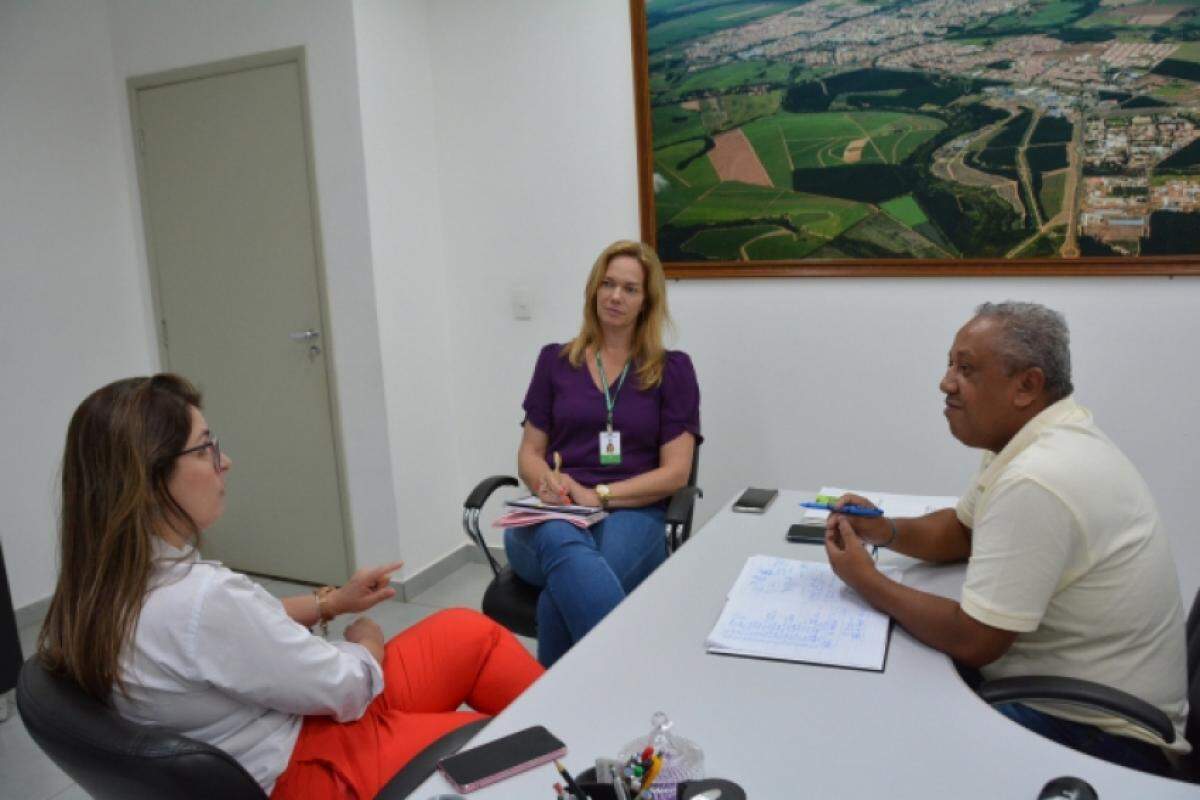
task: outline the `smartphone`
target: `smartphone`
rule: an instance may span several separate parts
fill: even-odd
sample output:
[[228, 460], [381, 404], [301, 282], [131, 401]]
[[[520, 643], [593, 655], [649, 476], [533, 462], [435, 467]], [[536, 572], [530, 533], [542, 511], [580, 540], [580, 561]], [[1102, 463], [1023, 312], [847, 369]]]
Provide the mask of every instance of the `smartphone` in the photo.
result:
[[778, 496], [778, 490], [774, 489], [751, 488], [746, 489], [743, 493], [733, 504], [732, 510], [736, 512], [751, 513], [763, 513]]
[[564, 756], [567, 751], [565, 744], [542, 726], [533, 726], [498, 739], [463, 751], [439, 761], [438, 768], [446, 779], [460, 792], [465, 794]]
[[808, 524], [798, 523], [790, 526], [785, 537], [786, 541], [793, 543], [807, 543], [816, 544], [824, 542], [826, 529], [824, 524]]

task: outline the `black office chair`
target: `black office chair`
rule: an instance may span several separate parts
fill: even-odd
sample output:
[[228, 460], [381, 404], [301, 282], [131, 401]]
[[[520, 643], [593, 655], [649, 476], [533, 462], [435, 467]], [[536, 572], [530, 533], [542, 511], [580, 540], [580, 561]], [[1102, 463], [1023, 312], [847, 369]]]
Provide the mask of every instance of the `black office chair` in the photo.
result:
[[8, 694], [16, 685], [23, 657], [7, 576], [2, 547], [0, 547], [0, 722], [5, 721], [10, 713]]
[[[1169, 744], [1175, 741], [1176, 733], [1167, 715], [1158, 708], [1138, 698], [1119, 690], [1089, 681], [1053, 676], [1024, 676], [983, 682], [976, 691], [990, 705], [1029, 700], [1055, 700], [1090, 706], [1122, 717], [1155, 733]], [[1194, 783], [1200, 783], [1200, 740], [1200, 658], [1200, 592], [1198, 592], [1188, 615], [1186, 626], [1189, 713], [1184, 734], [1193, 747], [1192, 753], [1182, 758], [1177, 765], [1176, 778]]]
[[[517, 634], [533, 638], [537, 636], [536, 609], [540, 589], [523, 581], [506, 565], [501, 567], [489, 551], [478, 525], [482, 508], [490, 496], [502, 486], [518, 486], [518, 480], [512, 476], [496, 475], [482, 480], [472, 491], [464, 503], [463, 514], [463, 528], [467, 535], [482, 551], [494, 575], [485, 591], [481, 606], [485, 615]], [[695, 446], [688, 484], [672, 495], [665, 517], [665, 535], [668, 554], [672, 553], [690, 538], [695, 499], [704, 495], [696, 485], [700, 447]]]
[[[24, 663], [17, 685], [17, 708], [31, 736], [48, 757], [96, 800], [158, 800], [169, 797], [178, 800], [266, 800], [262, 789], [235, 759], [216, 747], [177, 734], [160, 727], [140, 725], [124, 719], [116, 711], [81, 691], [72, 681], [51, 674], [35, 655]], [[451, 732], [430, 744], [400, 771], [377, 795], [377, 800], [399, 800], [406, 797], [435, 770], [437, 761], [456, 752], [490, 720], [480, 720]]]

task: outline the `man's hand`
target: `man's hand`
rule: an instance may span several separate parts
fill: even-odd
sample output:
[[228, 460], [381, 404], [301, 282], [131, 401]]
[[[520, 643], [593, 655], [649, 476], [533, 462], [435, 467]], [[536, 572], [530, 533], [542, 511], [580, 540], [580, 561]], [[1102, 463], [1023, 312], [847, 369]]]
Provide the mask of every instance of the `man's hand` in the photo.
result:
[[[835, 510], [828, 515], [826, 522], [827, 533], [837, 530], [841, 521], [847, 521], [858, 537], [868, 543], [877, 545], [890, 539], [892, 529], [890, 523], [883, 517], [865, 517], [840, 514]], [[850, 493], [841, 496], [835, 504], [835, 509], [845, 505], [854, 505], [869, 508], [876, 508], [867, 498]]]
[[396, 590], [390, 586], [389, 579], [392, 573], [401, 568], [404, 562], [401, 561], [386, 565], [361, 569], [355, 572], [346, 584], [331, 594], [328, 601], [334, 614], [364, 612], [380, 602], [390, 599], [395, 596]]
[[863, 542], [844, 515], [839, 517], [835, 527], [826, 529], [825, 546], [829, 562], [835, 574], [847, 584], [861, 593], [861, 586], [879, 574], [874, 561]]

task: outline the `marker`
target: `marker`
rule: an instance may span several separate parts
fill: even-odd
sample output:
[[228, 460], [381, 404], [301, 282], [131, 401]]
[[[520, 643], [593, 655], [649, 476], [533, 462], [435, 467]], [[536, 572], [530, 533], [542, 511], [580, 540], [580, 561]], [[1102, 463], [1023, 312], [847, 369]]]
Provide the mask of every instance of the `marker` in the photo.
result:
[[830, 503], [810, 502], [803, 502], [799, 505], [804, 508], [827, 510], [836, 513], [840, 513], [852, 516], [869, 517], [882, 517], [884, 513], [882, 509], [864, 506], [849, 504], [844, 505], [839, 508]]
[[585, 794], [568, 771], [565, 768], [561, 761], [555, 759], [554, 764], [566, 783], [570, 796], [574, 798], [579, 798], [579, 800], [590, 800], [589, 796]]

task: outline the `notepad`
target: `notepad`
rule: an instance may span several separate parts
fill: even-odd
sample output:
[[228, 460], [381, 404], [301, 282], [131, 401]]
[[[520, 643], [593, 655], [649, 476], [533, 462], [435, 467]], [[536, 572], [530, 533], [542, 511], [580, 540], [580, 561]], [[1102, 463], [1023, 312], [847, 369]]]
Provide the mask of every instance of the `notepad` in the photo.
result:
[[[727, 598], [723, 612], [706, 640], [707, 652], [883, 671], [890, 634], [890, 618], [874, 609], [836, 576], [828, 564], [758, 555], [749, 557]], [[892, 580], [901, 580], [897, 569], [881, 568]]]
[[[847, 493], [852, 493], [866, 498], [875, 506], [883, 510], [886, 516], [896, 518], [921, 516], [943, 508], [953, 508], [958, 504], [958, 498], [951, 496], [933, 496], [911, 495], [831, 487], [822, 487], [818, 494], [822, 496], [839, 497]], [[805, 509], [801, 520], [806, 524], [823, 523], [830, 512], [819, 509]]]
[[513, 508], [524, 509], [585, 516], [590, 516], [602, 511], [602, 507], [567, 504], [550, 505], [544, 502], [538, 497], [533, 495], [507, 501], [505, 505]]

